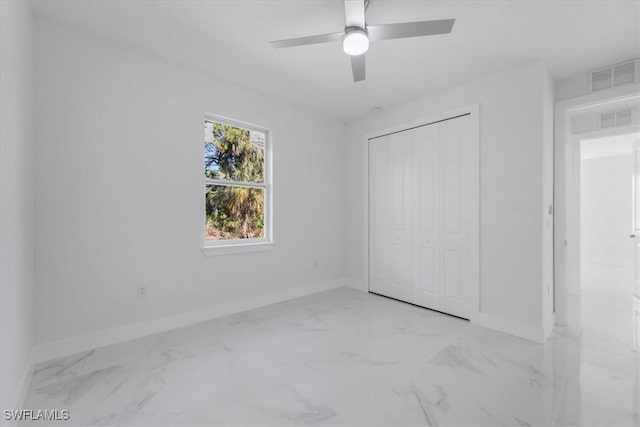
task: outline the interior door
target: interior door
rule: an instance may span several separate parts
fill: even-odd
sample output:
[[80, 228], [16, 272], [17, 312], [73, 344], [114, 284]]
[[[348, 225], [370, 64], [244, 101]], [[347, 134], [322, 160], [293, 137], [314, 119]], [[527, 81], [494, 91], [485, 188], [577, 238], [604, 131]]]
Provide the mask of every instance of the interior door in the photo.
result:
[[467, 318], [469, 314], [469, 293], [471, 277], [470, 243], [471, 239], [470, 231], [472, 215], [477, 215], [477, 211], [471, 208], [471, 197], [470, 191], [474, 183], [470, 182], [468, 172], [473, 161], [477, 162], [477, 159], [472, 159], [473, 150], [468, 147], [468, 116], [442, 122], [440, 126], [441, 153], [440, 157], [441, 165], [442, 192], [440, 244], [441, 252], [440, 266], [441, 272], [441, 308], [444, 312]]
[[632, 232], [630, 237], [634, 239], [634, 279], [632, 295], [633, 313], [633, 341], [635, 349], [640, 350], [640, 143], [636, 142], [633, 146], [632, 163]]
[[405, 301], [411, 301], [412, 295], [412, 271], [411, 266], [412, 262], [412, 218], [411, 214], [412, 210], [411, 190], [412, 186], [412, 131], [402, 131], [389, 136], [389, 221], [388, 273], [389, 287], [389, 296]]
[[439, 250], [440, 196], [440, 123], [417, 128], [413, 130], [413, 192], [412, 198], [414, 202], [413, 215], [413, 303], [438, 310], [440, 309], [440, 255]]
[[385, 136], [369, 140], [369, 274], [369, 290], [386, 296], [389, 292], [389, 202], [389, 137]]

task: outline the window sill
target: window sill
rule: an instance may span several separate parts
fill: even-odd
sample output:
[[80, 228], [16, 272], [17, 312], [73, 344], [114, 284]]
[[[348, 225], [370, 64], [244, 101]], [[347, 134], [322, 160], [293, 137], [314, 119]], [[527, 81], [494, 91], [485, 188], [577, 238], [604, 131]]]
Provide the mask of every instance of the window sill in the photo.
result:
[[244, 253], [269, 251], [273, 249], [273, 242], [260, 242], [256, 243], [245, 243], [224, 245], [208, 246], [204, 246], [202, 250], [205, 256], [211, 256]]

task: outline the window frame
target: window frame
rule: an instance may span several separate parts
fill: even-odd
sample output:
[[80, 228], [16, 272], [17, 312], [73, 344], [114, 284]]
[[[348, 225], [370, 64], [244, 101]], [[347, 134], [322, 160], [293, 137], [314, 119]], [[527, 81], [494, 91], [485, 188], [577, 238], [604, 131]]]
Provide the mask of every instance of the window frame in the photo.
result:
[[266, 127], [232, 119], [218, 115], [206, 113], [204, 117], [204, 122], [211, 122], [257, 132], [265, 133], [264, 150], [264, 163], [263, 167], [264, 173], [263, 183], [245, 182], [226, 180], [220, 180], [208, 178], [203, 174], [203, 188], [206, 192], [206, 185], [260, 189], [264, 191], [264, 222], [263, 237], [259, 238], [242, 239], [206, 240], [206, 203], [202, 205], [203, 221], [203, 251], [205, 255], [230, 254], [235, 253], [264, 251], [272, 249], [273, 241], [273, 228], [272, 213], [273, 199], [272, 192], [272, 130]]

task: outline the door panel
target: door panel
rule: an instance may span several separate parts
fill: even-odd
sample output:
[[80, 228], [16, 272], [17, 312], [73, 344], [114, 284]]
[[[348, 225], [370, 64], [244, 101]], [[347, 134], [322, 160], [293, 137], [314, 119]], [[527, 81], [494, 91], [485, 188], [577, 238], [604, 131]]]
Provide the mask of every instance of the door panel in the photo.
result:
[[389, 281], [391, 286], [392, 297], [410, 302], [412, 295], [411, 258], [412, 226], [411, 222], [412, 202], [411, 194], [412, 180], [411, 172], [412, 146], [412, 132], [404, 131], [389, 136], [389, 166], [390, 180], [389, 197], [390, 225], [389, 236], [390, 244], [393, 249]]
[[370, 222], [372, 229], [375, 233], [384, 232], [388, 227], [389, 220], [388, 201], [388, 182], [389, 178], [388, 155], [389, 145], [388, 138], [379, 138], [370, 142], [370, 150], [369, 155], [370, 161], [369, 172], [370, 188], [372, 189], [369, 194], [370, 198]]
[[371, 292], [384, 294], [388, 291], [389, 285], [388, 263], [389, 259], [388, 251], [389, 247], [388, 219], [389, 215], [388, 206], [388, 185], [389, 177], [388, 156], [389, 144], [388, 137], [382, 137], [369, 141], [369, 180], [370, 184], [369, 195], [369, 285]]
[[[416, 284], [416, 292], [431, 295], [436, 299], [434, 304], [438, 304], [434, 308], [439, 308], [439, 295], [435, 269], [437, 264], [436, 259], [437, 259], [436, 250], [432, 247], [423, 246], [419, 248], [419, 252], [418, 257], [420, 261], [418, 265], [419, 271], [419, 280]], [[417, 304], [420, 301], [414, 296]]]
[[460, 300], [463, 298], [461, 273], [462, 267], [462, 257], [459, 251], [445, 250], [443, 255], [444, 267], [443, 293], [446, 298]]
[[387, 242], [375, 241], [371, 241], [370, 272], [370, 290], [374, 292], [381, 293], [386, 292], [387, 285], [388, 269], [388, 247]]
[[469, 289], [471, 277], [470, 270], [471, 264], [469, 258], [470, 237], [469, 228], [471, 223], [470, 215], [478, 215], [472, 209], [466, 194], [470, 186], [476, 185], [463, 175], [464, 168], [470, 168], [470, 163], [478, 160], [470, 158], [473, 151], [464, 146], [472, 141], [468, 136], [468, 130], [469, 118], [466, 116], [441, 123], [441, 159], [443, 183], [443, 200], [442, 213], [444, 221], [440, 237], [440, 248], [442, 255], [441, 267], [445, 273], [441, 282], [441, 307], [442, 311], [462, 317], [468, 318], [469, 312], [468, 301], [470, 297]]
[[435, 124], [413, 129], [413, 136], [413, 198], [413, 266], [413, 303], [438, 310], [440, 309], [439, 262], [439, 229], [440, 217], [439, 213], [440, 199], [440, 124]]
[[398, 233], [403, 236], [410, 231], [411, 211], [411, 143], [412, 137], [411, 132], [406, 131], [389, 136], [389, 143], [390, 194], [391, 230]]
[[392, 244], [390, 257], [390, 275], [388, 295], [394, 298], [406, 301], [411, 301], [411, 288], [410, 265], [411, 256], [410, 252], [411, 248], [408, 244], [400, 243], [398, 244]]
[[417, 230], [421, 233], [436, 234], [438, 230], [438, 200], [439, 194], [438, 190], [439, 182], [439, 141], [440, 137], [439, 133], [440, 127], [438, 123], [433, 125], [423, 127], [414, 130], [413, 144], [414, 192], [413, 197], [418, 203], [415, 220], [417, 226]]
[[463, 134], [463, 130], [455, 120], [449, 123], [443, 124], [442, 159], [443, 166], [444, 202], [444, 231], [449, 234], [461, 232], [462, 201], [461, 180], [461, 168], [462, 166], [461, 149]]

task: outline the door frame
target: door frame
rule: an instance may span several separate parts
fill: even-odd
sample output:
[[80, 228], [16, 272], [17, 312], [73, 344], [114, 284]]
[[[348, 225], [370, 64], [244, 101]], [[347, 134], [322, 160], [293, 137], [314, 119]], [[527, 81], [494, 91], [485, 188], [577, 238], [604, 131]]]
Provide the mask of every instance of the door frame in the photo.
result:
[[481, 166], [479, 157], [480, 141], [480, 107], [479, 102], [458, 108], [454, 110], [433, 115], [409, 122], [385, 128], [365, 134], [362, 141], [363, 165], [363, 180], [364, 184], [363, 199], [363, 215], [362, 219], [364, 240], [363, 249], [363, 278], [368, 292], [370, 287], [369, 272], [369, 195], [369, 139], [407, 130], [454, 118], [465, 115], [470, 115], [470, 122], [472, 143], [478, 154], [477, 184], [474, 188], [475, 198], [474, 203], [477, 208], [478, 214], [475, 218], [475, 230], [471, 230], [472, 250], [470, 255], [472, 276], [474, 279], [470, 286], [470, 295], [469, 318], [471, 322], [475, 321], [480, 310], [480, 233], [479, 229], [480, 207], [480, 170]]
[[569, 301], [570, 290], [580, 290], [580, 201], [579, 197], [580, 185], [580, 169], [576, 164], [576, 155], [579, 161], [581, 140], [618, 133], [627, 133], [638, 127], [633, 125], [607, 130], [572, 134], [571, 119], [576, 113], [606, 104], [610, 104], [635, 98], [640, 98], [640, 84], [632, 84], [555, 102], [554, 157], [554, 199], [555, 213], [553, 245], [554, 249], [554, 306], [556, 325], [569, 328], [568, 332], [576, 336], [579, 332], [579, 319], [569, 319], [580, 314], [576, 302]]

